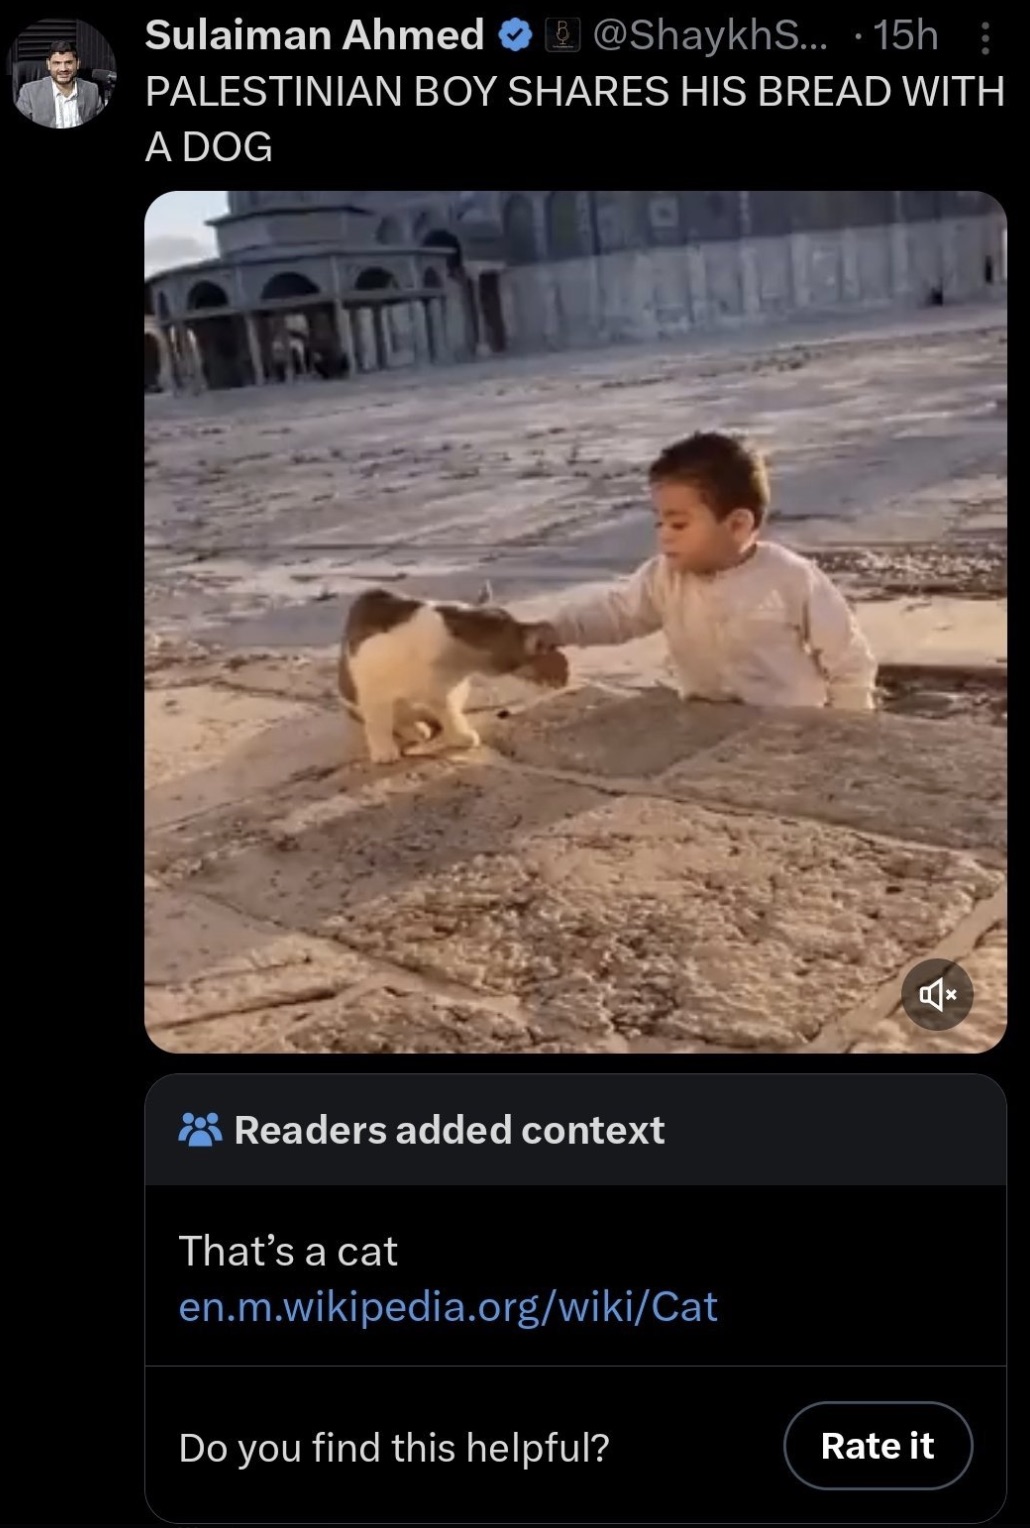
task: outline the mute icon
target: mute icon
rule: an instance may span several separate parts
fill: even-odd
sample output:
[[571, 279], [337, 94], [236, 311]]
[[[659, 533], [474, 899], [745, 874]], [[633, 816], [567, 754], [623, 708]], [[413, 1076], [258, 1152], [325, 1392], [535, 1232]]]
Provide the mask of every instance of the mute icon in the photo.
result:
[[935, 959], [922, 962], [909, 971], [902, 984], [902, 1006], [911, 1021], [923, 1029], [940, 1032], [954, 1028], [967, 1017], [974, 1000], [973, 985], [967, 973], [953, 962], [945, 959]]
[[938, 978], [935, 982], [927, 986], [920, 987], [919, 994], [919, 1001], [935, 1008], [942, 1015], [944, 1010], [943, 1001], [943, 978]]

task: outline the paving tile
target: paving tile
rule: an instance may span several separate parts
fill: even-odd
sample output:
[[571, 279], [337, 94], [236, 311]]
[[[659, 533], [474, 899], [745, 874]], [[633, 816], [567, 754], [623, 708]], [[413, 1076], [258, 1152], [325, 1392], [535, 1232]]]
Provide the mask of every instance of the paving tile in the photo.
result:
[[793, 817], [812, 818], [918, 842], [1004, 855], [1007, 838], [1007, 736], [1003, 730], [960, 722], [932, 721], [878, 714], [783, 713], [667, 770], [655, 784], [676, 797]]
[[883, 844], [823, 824], [725, 815], [703, 807], [653, 799], [625, 798], [525, 834], [514, 847], [474, 854], [405, 880], [378, 896], [356, 899], [324, 925], [352, 949], [487, 994], [515, 996], [543, 1025], [572, 1024], [588, 1035], [661, 1036], [678, 1046], [694, 1040], [745, 1048], [787, 1048], [809, 1038], [935, 944], [1000, 884], [1001, 874], [967, 857]]

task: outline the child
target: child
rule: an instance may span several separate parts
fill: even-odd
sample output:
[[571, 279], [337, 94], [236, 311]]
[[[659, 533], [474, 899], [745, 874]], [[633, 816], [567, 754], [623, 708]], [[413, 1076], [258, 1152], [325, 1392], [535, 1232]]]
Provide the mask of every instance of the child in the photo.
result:
[[556, 646], [615, 645], [663, 630], [684, 698], [735, 701], [757, 706], [824, 707], [846, 710], [873, 710], [876, 662], [842, 594], [811, 561], [777, 544], [759, 539], [771, 496], [763, 459], [742, 441], [719, 433], [699, 433], [668, 446], [652, 465], [649, 476], [661, 550], [620, 587], [559, 611], [547, 625]]

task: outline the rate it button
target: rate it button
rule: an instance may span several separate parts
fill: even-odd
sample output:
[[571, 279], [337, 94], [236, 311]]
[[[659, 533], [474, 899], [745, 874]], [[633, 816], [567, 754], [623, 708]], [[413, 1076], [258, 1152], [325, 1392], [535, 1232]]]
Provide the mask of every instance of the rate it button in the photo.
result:
[[972, 1431], [964, 1417], [948, 1404], [926, 1401], [842, 1402], [814, 1403], [797, 1412], [786, 1428], [783, 1445], [785, 1460], [792, 1473], [804, 1486], [821, 1491], [940, 1491], [955, 1484], [968, 1470], [975, 1450]]

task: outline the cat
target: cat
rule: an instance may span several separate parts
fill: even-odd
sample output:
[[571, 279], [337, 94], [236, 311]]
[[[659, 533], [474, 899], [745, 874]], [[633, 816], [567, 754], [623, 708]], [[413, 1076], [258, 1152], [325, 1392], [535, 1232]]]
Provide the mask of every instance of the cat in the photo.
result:
[[395, 763], [405, 753], [433, 752], [443, 748], [476, 748], [481, 739], [465, 718], [472, 675], [517, 675], [553, 646], [546, 624], [521, 622], [504, 609], [492, 605], [492, 589], [486, 583], [474, 603], [438, 602], [401, 596], [380, 588], [365, 591], [355, 599], [348, 612], [340, 652], [337, 683], [346, 712], [364, 726], [370, 762], [377, 764]]

